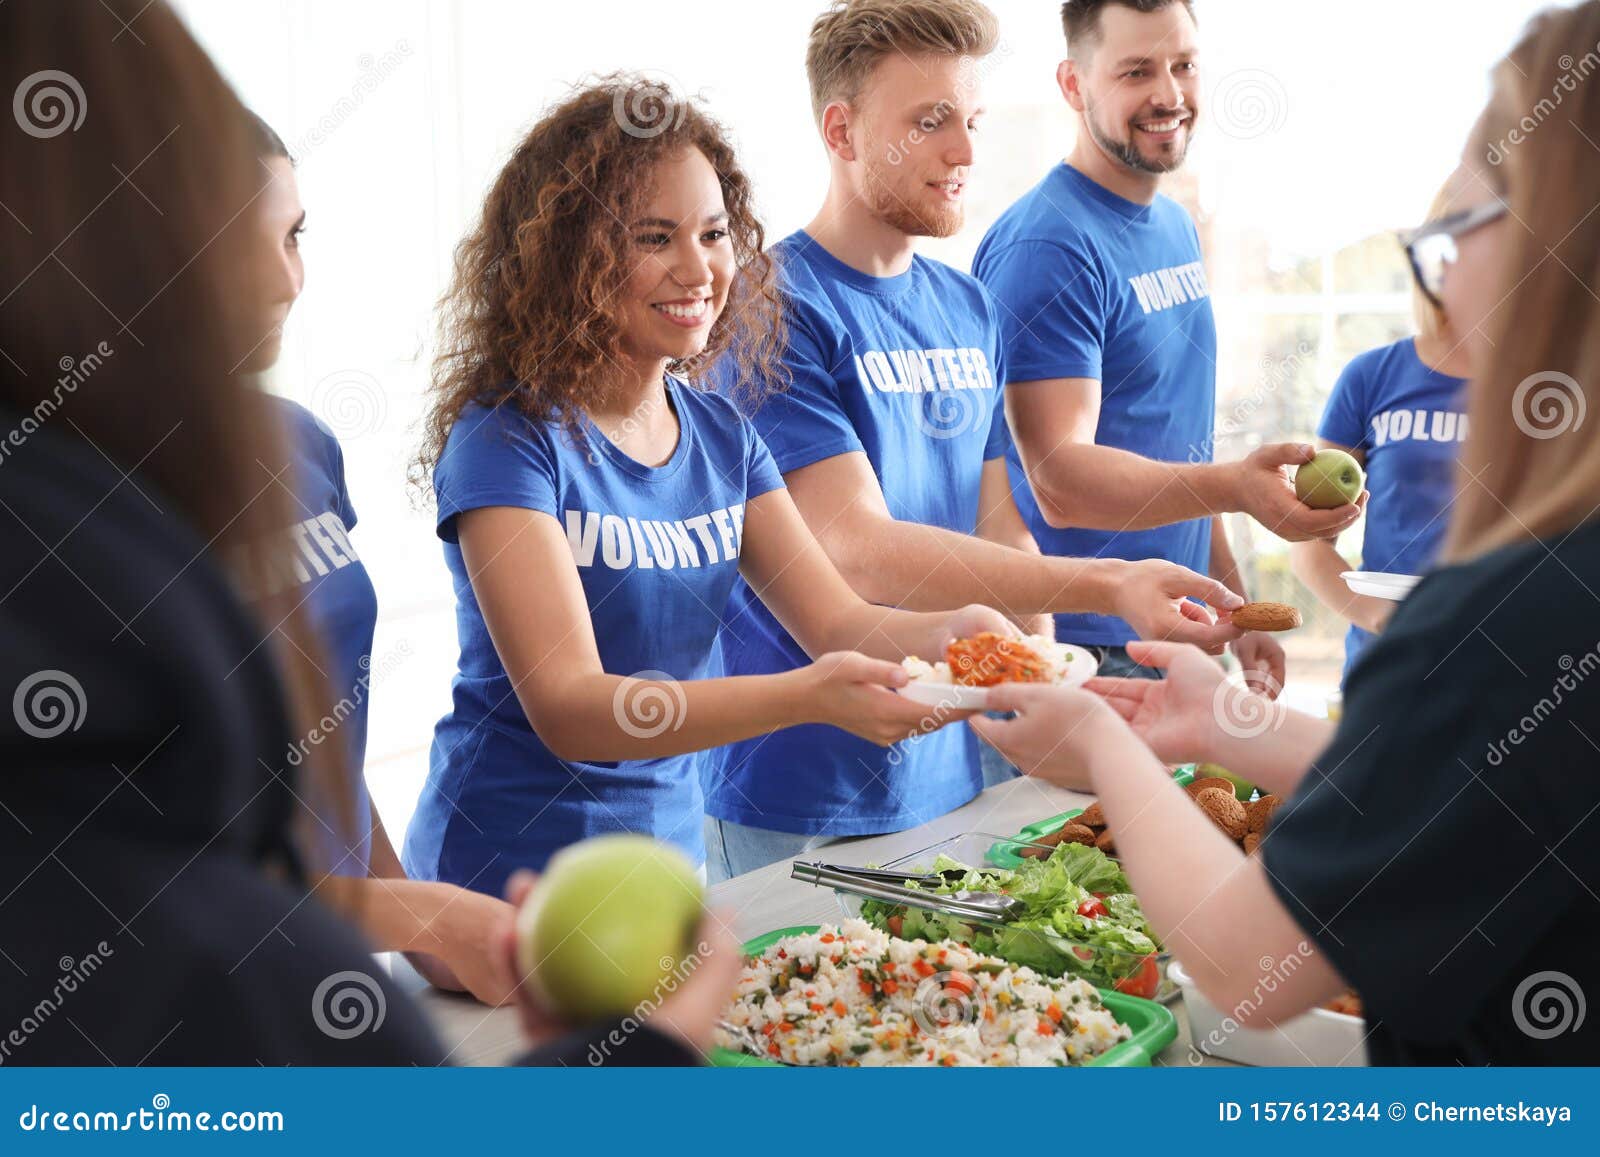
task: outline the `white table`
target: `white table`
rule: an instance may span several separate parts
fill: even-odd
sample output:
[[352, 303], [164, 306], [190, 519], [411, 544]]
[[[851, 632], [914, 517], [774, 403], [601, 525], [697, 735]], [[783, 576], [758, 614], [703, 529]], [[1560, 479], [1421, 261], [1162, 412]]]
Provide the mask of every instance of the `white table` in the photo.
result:
[[[827, 847], [824, 856], [845, 863], [885, 862], [969, 830], [1007, 836], [1024, 825], [1089, 803], [1092, 797], [1059, 789], [1031, 779], [1019, 779], [988, 789], [965, 806], [920, 827], [888, 835], [860, 838]], [[734, 933], [741, 941], [780, 927], [837, 920], [841, 913], [832, 891], [789, 879], [790, 861], [784, 860], [711, 887], [708, 902], [729, 917]], [[494, 1065], [507, 1063], [525, 1047], [513, 1009], [489, 1009], [470, 998], [432, 990], [397, 956], [392, 969], [396, 981], [414, 992], [444, 1043], [453, 1064]], [[1169, 1006], [1179, 1019], [1179, 1038], [1157, 1058], [1157, 1063], [1176, 1066], [1227, 1064], [1191, 1051], [1186, 1017], [1180, 1000]]]

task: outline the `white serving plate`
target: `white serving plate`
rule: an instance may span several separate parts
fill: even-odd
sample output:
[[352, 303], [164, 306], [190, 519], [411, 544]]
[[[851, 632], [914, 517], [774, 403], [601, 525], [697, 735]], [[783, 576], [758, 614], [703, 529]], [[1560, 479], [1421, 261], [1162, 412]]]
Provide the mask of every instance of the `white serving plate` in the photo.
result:
[[1346, 571], [1341, 575], [1350, 589], [1355, 593], [1396, 602], [1402, 601], [1420, 581], [1421, 576], [1360, 571]]
[[1269, 1028], [1238, 1028], [1201, 993], [1178, 961], [1169, 963], [1168, 978], [1180, 987], [1187, 1012], [1192, 1046], [1200, 1052], [1239, 1064], [1264, 1067], [1364, 1067], [1368, 1064], [1366, 1049], [1367, 1026], [1363, 1018], [1318, 1008]]
[[[955, 710], [987, 710], [989, 688], [915, 680], [899, 689], [899, 693], [921, 704]], [[1065, 687], [1080, 686], [1092, 678], [1098, 669], [1099, 662], [1096, 656], [1085, 648], [1069, 644], [1057, 644], [1058, 648], [1071, 656], [1065, 679], [1050, 686]]]

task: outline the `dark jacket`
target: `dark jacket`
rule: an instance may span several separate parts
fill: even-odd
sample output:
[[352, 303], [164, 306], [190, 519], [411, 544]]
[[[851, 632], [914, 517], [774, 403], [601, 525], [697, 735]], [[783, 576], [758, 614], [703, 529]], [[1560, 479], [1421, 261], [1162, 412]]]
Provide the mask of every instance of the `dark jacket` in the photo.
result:
[[[307, 895], [286, 835], [295, 797], [283, 773], [290, 729], [269, 646], [198, 538], [147, 483], [123, 475], [86, 443], [49, 425], [32, 433], [0, 463], [0, 848], [0, 1061], [28, 1064], [434, 1064], [443, 1056], [424, 1021], [375, 964], [358, 935]], [[355, 1033], [350, 992], [364, 990], [375, 1024]], [[13, 415], [0, 415], [0, 430], [19, 428]], [[342, 992], [331, 1011], [312, 1005]]]
[[[85, 442], [46, 426], [5, 445], [0, 464], [0, 995], [0, 1064], [239, 1065], [439, 1064], [444, 1052], [412, 1003], [388, 980], [359, 934], [309, 896], [287, 834], [297, 796], [284, 758], [293, 737], [269, 646], [197, 535], [171, 513], [172, 503], [136, 477], [127, 478]], [[688, 1063], [692, 1058], [666, 1038], [642, 1031], [618, 1063]], [[576, 1034], [526, 1058], [526, 1063], [583, 1064], [598, 1030]], [[20, 416], [0, 410], [0, 437], [24, 429]]]

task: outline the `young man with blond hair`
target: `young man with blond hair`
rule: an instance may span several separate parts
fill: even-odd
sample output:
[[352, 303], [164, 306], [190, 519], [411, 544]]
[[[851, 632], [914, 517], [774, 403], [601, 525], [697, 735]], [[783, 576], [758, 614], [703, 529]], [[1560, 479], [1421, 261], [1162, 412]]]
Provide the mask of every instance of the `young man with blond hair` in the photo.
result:
[[[871, 602], [927, 610], [983, 602], [1032, 627], [1044, 613], [1069, 610], [1121, 616], [1146, 636], [1218, 646], [1239, 634], [1189, 598], [1227, 609], [1241, 601], [1219, 583], [1170, 563], [1052, 558], [1040, 554], [1010, 495], [1003, 454], [1007, 438], [999, 390], [1005, 379], [1000, 309], [975, 278], [915, 253], [916, 238], [958, 232], [982, 106], [979, 62], [995, 48], [999, 30], [992, 12], [975, 0], [850, 0], [832, 5], [813, 25], [806, 60], [814, 112], [830, 168], [830, 190], [813, 221], [773, 247], [788, 300], [787, 384], [752, 414], [803, 516], [844, 576]], [[965, 727], [953, 727], [882, 749], [830, 728], [807, 725], [724, 748], [706, 783], [708, 871], [715, 881], [844, 837], [903, 830], [961, 806], [984, 786], [975, 737]], [[767, 673], [797, 667], [805, 655], [751, 590], [736, 587], [721, 642], [729, 675]]]

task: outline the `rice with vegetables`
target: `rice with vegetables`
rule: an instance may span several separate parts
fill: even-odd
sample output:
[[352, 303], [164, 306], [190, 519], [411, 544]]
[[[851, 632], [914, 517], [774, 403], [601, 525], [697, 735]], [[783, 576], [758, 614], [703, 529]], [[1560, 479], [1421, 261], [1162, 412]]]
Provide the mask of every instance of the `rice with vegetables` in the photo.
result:
[[[1051, 978], [948, 941], [931, 943], [894, 937], [857, 918], [782, 939], [746, 964], [726, 1020], [747, 1029], [771, 1058], [805, 1066], [1066, 1066], [1086, 1063], [1132, 1035], [1103, 1004], [1097, 990], [1081, 980]], [[719, 1028], [718, 1044], [739, 1051], [741, 1042]]]

